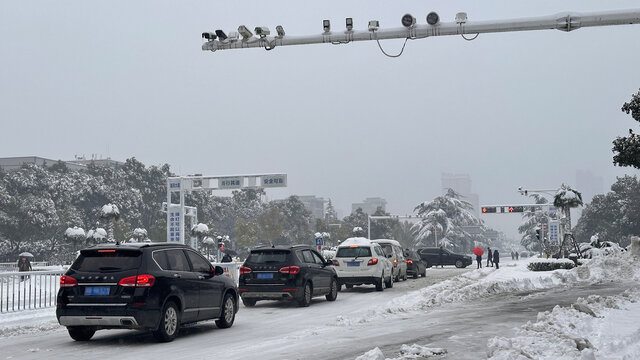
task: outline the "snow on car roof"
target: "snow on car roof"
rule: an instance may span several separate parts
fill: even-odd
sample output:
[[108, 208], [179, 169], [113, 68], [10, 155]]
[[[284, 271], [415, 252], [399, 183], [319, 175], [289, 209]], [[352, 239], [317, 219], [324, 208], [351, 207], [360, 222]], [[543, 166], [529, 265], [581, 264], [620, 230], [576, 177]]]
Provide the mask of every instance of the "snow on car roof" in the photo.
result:
[[354, 238], [349, 238], [345, 240], [339, 245], [340, 247], [356, 245], [361, 246], [368, 246], [372, 244], [370, 240], [366, 238], [362, 237], [352, 237]]
[[390, 239], [374, 239], [376, 240], [371, 240], [372, 242], [379, 243], [389, 243], [393, 245], [396, 245], [402, 247], [398, 241]]

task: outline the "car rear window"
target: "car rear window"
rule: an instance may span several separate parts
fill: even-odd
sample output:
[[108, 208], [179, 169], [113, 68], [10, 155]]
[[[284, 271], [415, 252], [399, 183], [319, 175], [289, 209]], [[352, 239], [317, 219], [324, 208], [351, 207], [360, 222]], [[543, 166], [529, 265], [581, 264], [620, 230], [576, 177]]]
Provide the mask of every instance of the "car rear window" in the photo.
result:
[[252, 251], [246, 261], [247, 263], [258, 264], [278, 263], [282, 263], [287, 262], [291, 251], [285, 250], [266, 250], [264, 251]]
[[343, 248], [339, 248], [336, 254], [336, 257], [344, 258], [351, 257], [371, 257], [371, 251], [370, 247], [345, 247]]
[[118, 250], [110, 251], [103, 250], [101, 251], [92, 251], [82, 252], [73, 264], [71, 268], [77, 271], [90, 272], [99, 272], [122, 271], [136, 269], [140, 266], [141, 260], [141, 252], [137, 251]]

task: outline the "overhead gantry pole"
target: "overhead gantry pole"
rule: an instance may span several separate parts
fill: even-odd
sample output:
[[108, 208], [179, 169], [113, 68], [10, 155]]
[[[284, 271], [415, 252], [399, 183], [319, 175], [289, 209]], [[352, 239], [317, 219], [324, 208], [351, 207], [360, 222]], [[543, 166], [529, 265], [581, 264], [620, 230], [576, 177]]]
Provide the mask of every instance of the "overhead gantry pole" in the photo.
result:
[[441, 23], [438, 14], [431, 12], [427, 17], [427, 24], [417, 24], [415, 18], [408, 13], [402, 17], [402, 27], [386, 29], [380, 28], [377, 20], [369, 21], [368, 31], [353, 30], [353, 22], [351, 18], [346, 18], [346, 31], [332, 31], [329, 20], [323, 20], [324, 32], [316, 35], [298, 36], [292, 36], [286, 35], [282, 26], [277, 26], [277, 35], [271, 36], [268, 27], [255, 27], [256, 36], [246, 27], [242, 25], [238, 28], [238, 32], [233, 32], [228, 35], [221, 30], [202, 33], [202, 37], [207, 40], [202, 46], [202, 50], [207, 51], [262, 47], [268, 50], [281, 46], [328, 43], [335, 44], [343, 44], [356, 41], [365, 41], [391, 39], [419, 39], [435, 36], [462, 35], [462, 36], [489, 33], [546, 30], [558, 30], [567, 32], [586, 27], [608, 26], [632, 24], [640, 24], [640, 9], [585, 13], [569, 12], [546, 16], [488, 21], [468, 21], [466, 13], [458, 13], [454, 22]]

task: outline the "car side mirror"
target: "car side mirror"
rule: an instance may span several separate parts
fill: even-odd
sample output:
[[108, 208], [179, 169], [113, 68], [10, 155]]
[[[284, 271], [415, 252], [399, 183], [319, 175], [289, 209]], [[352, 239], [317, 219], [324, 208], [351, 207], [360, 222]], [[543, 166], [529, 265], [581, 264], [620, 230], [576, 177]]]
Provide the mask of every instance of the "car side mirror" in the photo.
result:
[[210, 274], [212, 277], [224, 274], [224, 270], [223, 268], [219, 266], [215, 266], [210, 272]]
[[333, 261], [331, 260], [327, 260], [329, 261], [325, 261], [324, 265], [326, 266], [330, 266], [333, 265]]

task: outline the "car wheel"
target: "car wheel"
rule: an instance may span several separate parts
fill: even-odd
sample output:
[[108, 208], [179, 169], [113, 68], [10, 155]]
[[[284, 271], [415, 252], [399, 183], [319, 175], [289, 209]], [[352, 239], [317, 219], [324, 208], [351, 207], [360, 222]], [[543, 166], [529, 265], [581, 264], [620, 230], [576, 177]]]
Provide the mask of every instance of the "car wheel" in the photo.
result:
[[331, 280], [330, 289], [330, 293], [325, 296], [327, 301], [335, 301], [337, 297], [338, 288], [337, 283], [335, 279], [333, 279]]
[[400, 275], [400, 271], [398, 271], [398, 274], [396, 276], [394, 280], [396, 281], [394, 282], [399, 282], [401, 278]]
[[243, 304], [247, 307], [252, 307], [256, 305], [257, 300], [251, 299], [246, 299], [242, 298], [242, 300]]
[[425, 269], [428, 268], [432, 267], [431, 266], [428, 261], [425, 260], [424, 262], [425, 266]]
[[375, 282], [376, 290], [377, 291], [383, 291], [384, 289], [383, 285], [384, 281], [384, 274], [383, 274], [380, 279], [379, 279]]
[[461, 260], [457, 260], [455, 263], [456, 268], [462, 268], [463, 266], [463, 262]]
[[416, 272], [412, 275], [413, 279], [417, 279], [419, 274], [418, 273], [416, 269]]
[[165, 304], [162, 311], [159, 328], [153, 332], [154, 337], [159, 341], [164, 342], [168, 342], [172, 341], [176, 337], [179, 330], [180, 322], [180, 316], [178, 308], [174, 302], [170, 301]]
[[385, 284], [387, 288], [391, 288], [393, 287], [393, 283], [394, 281], [393, 276], [390, 276], [388, 281], [385, 282]]
[[215, 321], [216, 325], [220, 328], [228, 328], [232, 326], [234, 322], [236, 311], [236, 304], [233, 296], [229, 293], [227, 293], [224, 298], [222, 310], [220, 318]]
[[70, 336], [73, 340], [78, 341], [86, 341], [90, 340], [97, 330], [93, 327], [85, 326], [68, 326], [67, 329]]
[[302, 296], [298, 301], [298, 305], [302, 307], [307, 307], [309, 306], [311, 302], [312, 292], [311, 285], [307, 282], [305, 284]]
[[421, 274], [422, 277], [426, 277], [426, 266], [425, 268]]
[[352, 289], [354, 285], [350, 284], [345, 284], [346, 289]]
[[337, 287], [337, 291], [339, 292], [342, 291], [342, 285], [338, 285]]

